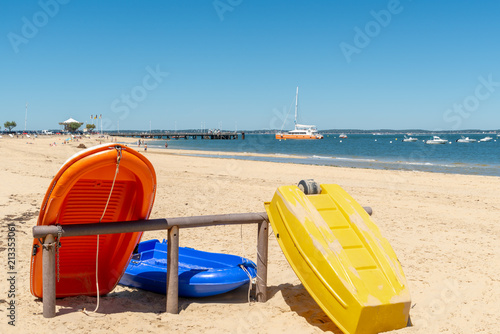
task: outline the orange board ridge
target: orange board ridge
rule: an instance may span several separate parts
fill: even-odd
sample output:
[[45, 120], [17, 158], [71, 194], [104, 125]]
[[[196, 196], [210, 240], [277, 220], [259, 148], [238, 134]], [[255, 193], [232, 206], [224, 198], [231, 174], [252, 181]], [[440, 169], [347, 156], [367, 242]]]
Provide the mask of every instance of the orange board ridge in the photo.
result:
[[[92, 147], [76, 154], [66, 161], [51, 182], [42, 203], [37, 225], [55, 225], [86, 224], [103, 222], [128, 221], [148, 219], [153, 205], [156, 189], [156, 176], [153, 166], [143, 155], [132, 149], [122, 145], [113, 143]], [[126, 268], [134, 248], [142, 236], [142, 232], [100, 235], [99, 240], [98, 273], [99, 291], [96, 291], [96, 266], [97, 236], [62, 237], [60, 246], [56, 255], [56, 298], [79, 295], [104, 295], [113, 290]], [[31, 293], [37, 297], [43, 297], [42, 266], [42, 247], [41, 240], [34, 239], [31, 261], [30, 284]]]

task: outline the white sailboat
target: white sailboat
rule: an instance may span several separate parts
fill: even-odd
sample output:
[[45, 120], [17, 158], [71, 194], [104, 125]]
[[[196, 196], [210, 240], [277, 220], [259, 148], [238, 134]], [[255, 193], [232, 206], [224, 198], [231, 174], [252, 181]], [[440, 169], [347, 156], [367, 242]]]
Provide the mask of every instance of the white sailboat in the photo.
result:
[[295, 126], [295, 129], [287, 132], [281, 132], [283, 131], [278, 132], [275, 136], [276, 139], [323, 139], [323, 135], [318, 133], [315, 125], [305, 125], [297, 123], [298, 109], [298, 86], [296, 90], [295, 113], [295, 118], [294, 122]]

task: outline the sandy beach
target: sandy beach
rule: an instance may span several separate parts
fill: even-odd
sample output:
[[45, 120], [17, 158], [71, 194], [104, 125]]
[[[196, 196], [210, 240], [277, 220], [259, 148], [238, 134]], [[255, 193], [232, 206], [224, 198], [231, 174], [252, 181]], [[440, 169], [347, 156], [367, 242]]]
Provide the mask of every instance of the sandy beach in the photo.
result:
[[[301, 165], [183, 155], [188, 152], [148, 148], [147, 153], [130, 139], [130, 146], [146, 155], [155, 167], [158, 183], [156, 198], [151, 218], [264, 211], [263, 203], [270, 200], [278, 186], [298, 183], [301, 179], [312, 178], [321, 183], [338, 183], [363, 206], [371, 206], [374, 212], [372, 217], [397, 254], [407, 278], [412, 298], [411, 318], [414, 325], [393, 333], [498, 333], [500, 302], [500, 178], [496, 177]], [[180, 311], [179, 315], [165, 314], [165, 296], [118, 285], [112, 293], [101, 298], [98, 313], [89, 315], [79, 312], [83, 308], [94, 310], [97, 298], [83, 296], [57, 299], [57, 316], [51, 320], [42, 317], [42, 302], [30, 294], [29, 279], [32, 238], [31, 229], [36, 223], [42, 199], [52, 178], [67, 158], [81, 150], [80, 143], [88, 147], [113, 140], [91, 138], [62, 144], [65, 137], [12, 138], [4, 136], [0, 140], [1, 163], [0, 172], [0, 261], [0, 333], [32, 333], [42, 331], [88, 333], [341, 333], [307, 293], [284, 257], [272, 233], [269, 238], [268, 293], [269, 299], [266, 303], [248, 302], [246, 287], [218, 297], [179, 300]], [[256, 260], [257, 226], [219, 226], [180, 230], [180, 245], [207, 251], [226, 252]], [[7, 249], [8, 223], [15, 225], [15, 298], [8, 297], [10, 287]], [[167, 231], [144, 233], [142, 240], [167, 238]], [[9, 303], [15, 299], [15, 327], [9, 325]]]

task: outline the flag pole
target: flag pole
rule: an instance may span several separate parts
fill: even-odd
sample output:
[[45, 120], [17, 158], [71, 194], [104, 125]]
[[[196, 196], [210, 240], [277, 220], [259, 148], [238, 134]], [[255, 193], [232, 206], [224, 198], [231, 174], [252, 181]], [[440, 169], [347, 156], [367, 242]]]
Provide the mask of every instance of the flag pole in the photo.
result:
[[25, 118], [25, 129], [24, 129], [26, 133], [27, 127], [27, 110], [28, 104], [26, 101], [26, 105]]

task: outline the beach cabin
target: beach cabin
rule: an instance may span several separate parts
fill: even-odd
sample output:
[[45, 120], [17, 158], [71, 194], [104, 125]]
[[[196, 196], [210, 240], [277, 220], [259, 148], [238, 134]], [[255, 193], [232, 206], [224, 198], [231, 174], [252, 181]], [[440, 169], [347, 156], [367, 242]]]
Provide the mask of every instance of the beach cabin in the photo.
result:
[[63, 131], [68, 132], [72, 132], [69, 127], [70, 124], [75, 123], [80, 123], [78, 124], [83, 125], [83, 123], [76, 120], [72, 118], [70, 118], [63, 122], [60, 122], [59, 125], [61, 125], [63, 127]]

